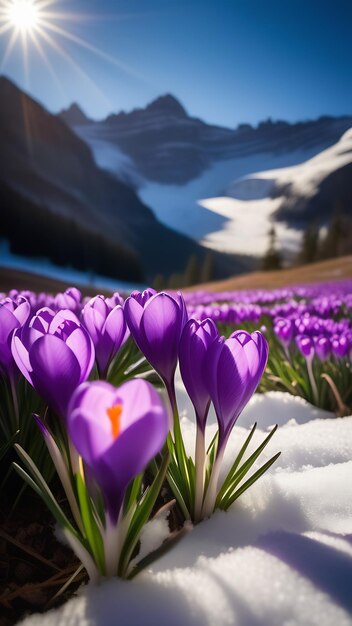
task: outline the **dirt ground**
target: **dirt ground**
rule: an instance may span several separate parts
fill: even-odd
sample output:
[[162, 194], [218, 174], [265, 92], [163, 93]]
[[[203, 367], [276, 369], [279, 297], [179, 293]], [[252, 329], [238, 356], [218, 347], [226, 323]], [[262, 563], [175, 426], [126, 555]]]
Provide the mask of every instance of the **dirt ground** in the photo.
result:
[[[185, 291], [200, 289], [205, 289], [213, 291], [282, 287], [288, 285], [304, 283], [322, 282], [347, 278], [352, 278], [352, 256], [346, 256], [303, 266], [295, 267], [278, 271], [256, 272], [233, 277], [228, 279], [195, 286], [185, 289]], [[6, 292], [13, 288], [38, 292], [44, 291], [50, 293], [61, 292], [72, 285], [40, 275], [18, 270], [0, 267], [0, 292]], [[78, 285], [84, 295], [94, 295], [98, 293], [108, 293], [105, 289], [82, 287]]]

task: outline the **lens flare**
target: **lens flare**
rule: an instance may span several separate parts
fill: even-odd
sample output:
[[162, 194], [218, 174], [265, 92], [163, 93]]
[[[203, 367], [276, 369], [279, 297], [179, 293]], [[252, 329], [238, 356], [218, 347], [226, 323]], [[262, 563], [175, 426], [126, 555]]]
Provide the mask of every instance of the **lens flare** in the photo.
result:
[[29, 32], [36, 28], [40, 20], [40, 9], [36, 3], [32, 0], [15, 0], [8, 6], [8, 19], [12, 26], [22, 32]]
[[[60, 56], [78, 73], [97, 89], [95, 84], [74, 59], [64, 44], [79, 47], [113, 65], [123, 72], [133, 76], [139, 80], [144, 80], [140, 74], [120, 60], [106, 53], [85, 39], [76, 34], [77, 27], [89, 21], [95, 21], [101, 19], [101, 15], [81, 14], [71, 11], [56, 10], [60, 0], [0, 0], [0, 37], [4, 35], [9, 37], [0, 61], [0, 72], [1, 74], [14, 48], [18, 44], [22, 47], [24, 70], [28, 83], [29, 59], [33, 53], [39, 55], [57, 82], [60, 82], [50, 59], [53, 54]], [[119, 20], [125, 17], [121, 14], [112, 17]], [[75, 30], [69, 27], [75, 22]]]

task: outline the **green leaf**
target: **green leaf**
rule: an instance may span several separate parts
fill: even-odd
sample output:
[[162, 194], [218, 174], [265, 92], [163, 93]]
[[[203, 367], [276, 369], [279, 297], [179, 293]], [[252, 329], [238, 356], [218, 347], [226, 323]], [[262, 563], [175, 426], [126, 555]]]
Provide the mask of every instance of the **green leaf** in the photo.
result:
[[104, 550], [103, 541], [100, 532], [93, 514], [93, 510], [91, 504], [91, 500], [85, 483], [80, 473], [75, 475], [77, 492], [79, 503], [79, 507], [84, 529], [87, 539], [96, 563], [101, 573], [105, 574]]
[[125, 542], [122, 549], [119, 563], [118, 574], [124, 578], [134, 550], [138, 542], [141, 530], [149, 518], [165, 478], [170, 458], [168, 453], [164, 458], [158, 474], [154, 480], [151, 486], [147, 488], [141, 500], [138, 504], [129, 527]]
[[36, 491], [42, 498], [55, 517], [55, 518], [60, 525], [65, 527], [77, 537], [78, 535], [59, 505], [42, 475], [29, 456], [18, 444], [15, 444], [15, 448], [18, 454], [29, 473], [29, 474], [15, 462], [13, 465], [17, 473], [19, 473], [26, 481], [28, 485], [31, 480], [31, 485]]
[[216, 507], [222, 508], [222, 504], [227, 501], [231, 497], [234, 490], [248, 472], [254, 463], [271, 439], [277, 429], [277, 425], [276, 425], [262, 443], [240, 468], [237, 471], [233, 476], [229, 487], [226, 492], [222, 497], [222, 499], [217, 498], [216, 503]]
[[180, 483], [175, 480], [172, 472], [168, 471], [167, 476], [167, 481], [175, 497], [185, 519], [186, 520], [191, 519], [191, 516], [186, 504], [183, 496], [179, 487]]
[[234, 476], [241, 461], [244, 455], [251, 440], [256, 429], [257, 423], [254, 423], [252, 428], [234, 462], [224, 481], [223, 485], [219, 491], [217, 498], [217, 502], [220, 502], [224, 495], [230, 487]]
[[226, 502], [226, 504], [221, 505], [220, 508], [227, 510], [240, 495], [241, 495], [259, 479], [271, 466], [277, 459], [280, 456], [281, 452], [279, 452], [267, 462], [252, 475]]
[[127, 513], [131, 508], [133, 504], [137, 501], [141, 491], [143, 476], [142, 472], [131, 482], [127, 490], [126, 495], [124, 501], [124, 512]]

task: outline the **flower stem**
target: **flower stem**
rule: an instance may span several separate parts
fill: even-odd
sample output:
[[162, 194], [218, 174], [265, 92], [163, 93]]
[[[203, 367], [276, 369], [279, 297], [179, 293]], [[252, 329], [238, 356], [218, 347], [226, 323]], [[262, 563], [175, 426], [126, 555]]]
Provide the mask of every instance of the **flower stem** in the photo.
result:
[[205, 441], [204, 432], [197, 426], [196, 438], [195, 459], [195, 495], [194, 514], [194, 518], [195, 524], [201, 520], [201, 512], [203, 500], [204, 490], [204, 481], [205, 459]]
[[306, 359], [307, 367], [308, 374], [312, 390], [314, 402], [317, 407], [319, 403], [319, 397], [318, 390], [314, 376], [312, 364], [313, 359], [312, 357]]
[[335, 398], [337, 404], [338, 410], [337, 416], [343, 417], [349, 414], [349, 410], [348, 408], [344, 403], [338, 390], [336, 385], [330, 375], [323, 373], [322, 375], [321, 373], [321, 378], [325, 379], [329, 386]]
[[220, 471], [225, 449], [224, 443], [218, 450], [211, 472], [211, 474], [202, 510], [201, 517], [202, 519], [208, 517], [213, 513], [215, 506], [217, 496]]

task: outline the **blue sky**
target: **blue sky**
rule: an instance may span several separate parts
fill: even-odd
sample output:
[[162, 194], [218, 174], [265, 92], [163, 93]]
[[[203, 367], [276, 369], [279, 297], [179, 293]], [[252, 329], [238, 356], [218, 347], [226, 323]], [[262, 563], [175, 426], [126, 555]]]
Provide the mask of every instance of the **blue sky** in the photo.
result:
[[[24, 71], [21, 47], [18, 40], [1, 71], [26, 89], [52, 111], [56, 111], [76, 100], [91, 117], [100, 118], [112, 111], [126, 110], [145, 105], [157, 96], [168, 92], [177, 96], [190, 113], [207, 121], [232, 127], [241, 122], [255, 123], [268, 117], [292, 121], [317, 117], [323, 114], [339, 115], [352, 112], [352, 49], [351, 40], [352, 2], [319, 0], [264, 1], [255, 0], [58, 0], [49, 10], [86, 15], [82, 18], [55, 23], [101, 51], [100, 56], [51, 31], [63, 51], [62, 55], [55, 52], [44, 39], [39, 40], [52, 69], [40, 57], [33, 43], [28, 42], [28, 76]], [[8, 32], [0, 37], [0, 58], [3, 57], [9, 37]], [[74, 65], [69, 64], [66, 54], [72, 58]], [[0, 0], [0, 4], [12, 0]]]

